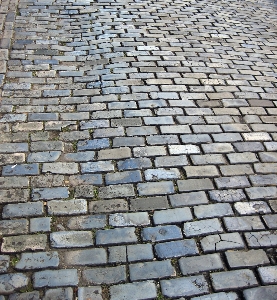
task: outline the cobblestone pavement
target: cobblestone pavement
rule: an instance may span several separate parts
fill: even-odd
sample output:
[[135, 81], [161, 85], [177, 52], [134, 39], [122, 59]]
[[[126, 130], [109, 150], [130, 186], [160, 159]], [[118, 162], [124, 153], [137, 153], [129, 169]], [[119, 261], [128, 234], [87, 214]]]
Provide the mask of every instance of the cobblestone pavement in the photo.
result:
[[277, 77], [277, 4], [268, 0], [257, 1], [191, 0], [100, 0], [93, 2], [86, 0], [2, 0], [0, 8], [0, 80], [2, 91], [0, 110], [1, 143], [0, 148], [0, 230], [1, 234], [0, 273], [0, 300], [73, 300], [128, 300], [151, 299], [236, 300], [277, 300], [277, 269], [276, 265], [277, 227]]

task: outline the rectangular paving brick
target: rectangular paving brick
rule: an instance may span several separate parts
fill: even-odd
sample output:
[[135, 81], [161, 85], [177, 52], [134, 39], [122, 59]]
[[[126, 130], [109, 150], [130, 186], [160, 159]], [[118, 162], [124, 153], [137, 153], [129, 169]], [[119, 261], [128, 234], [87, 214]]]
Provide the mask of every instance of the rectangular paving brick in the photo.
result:
[[39, 175], [39, 165], [34, 163], [32, 164], [18, 164], [14, 165], [4, 166], [2, 170], [2, 175], [5, 176], [18, 176]]
[[215, 290], [218, 291], [244, 288], [258, 285], [258, 283], [253, 272], [254, 271], [252, 271], [248, 269], [244, 269], [242, 270], [231, 271], [223, 272], [219, 272], [211, 274], [212, 283]]
[[113, 267], [97, 268], [87, 269], [83, 271], [82, 276], [83, 280], [88, 283], [91, 284], [113, 284], [122, 282], [126, 281], [126, 267], [124, 266], [115, 266], [117, 267]]
[[134, 171], [127, 171], [123, 172], [109, 173], [105, 175], [105, 180], [106, 184], [110, 185], [115, 184], [131, 183], [140, 182], [142, 181], [142, 177], [140, 171], [136, 170]]
[[4, 218], [9, 218], [24, 217], [37, 216], [41, 216], [44, 214], [44, 210], [43, 203], [41, 202], [36, 202], [34, 203], [30, 202], [26, 202], [28, 203], [9, 204], [5, 205], [3, 209], [2, 216]]
[[189, 222], [184, 223], [184, 233], [186, 237], [198, 236], [211, 234], [214, 233], [219, 233], [223, 232], [223, 229], [218, 219], [210, 219], [206, 220]]
[[215, 217], [221, 217], [230, 215], [234, 215], [234, 213], [230, 204], [226, 203], [215, 203], [217, 204], [201, 205], [197, 206], [194, 208], [194, 212], [197, 218], [199, 219]]
[[176, 275], [176, 272], [174, 268], [171, 264], [171, 260], [165, 260], [163, 261], [157, 261], [140, 263], [132, 264], [129, 267], [130, 273], [130, 277], [131, 281], [146, 279], [146, 280], [150, 279], [163, 278]]
[[53, 251], [54, 252], [47, 252], [27, 253], [23, 253], [20, 260], [16, 263], [16, 269], [22, 270], [39, 269], [55, 267], [58, 267], [59, 263], [59, 257], [57, 252]]
[[239, 268], [250, 267], [260, 265], [266, 265], [270, 263], [265, 251], [261, 249], [257, 250], [241, 251], [228, 251], [225, 253], [228, 263], [231, 268]]
[[167, 194], [173, 194], [174, 192], [174, 187], [173, 182], [169, 181], [163, 181], [159, 182], [154, 182], [142, 183], [138, 183], [137, 188], [138, 192], [140, 196], [162, 195]]
[[202, 239], [201, 241], [201, 245], [205, 253], [210, 252], [222, 251], [232, 249], [243, 249], [244, 247], [245, 246], [241, 236], [237, 233], [228, 233], [226, 234], [222, 233], [224, 234], [219, 234], [207, 236]]
[[166, 226], [147, 227], [142, 229], [142, 239], [145, 241], [150, 241], [154, 242], [161, 241], [173, 240], [182, 239], [182, 234], [180, 228], [175, 225], [164, 225]]
[[245, 237], [248, 245], [250, 248], [271, 247], [275, 247], [277, 244], [277, 234], [269, 232], [270, 231], [263, 231], [259, 232], [253, 232], [245, 233]]
[[163, 243], [159, 243], [155, 245], [155, 250], [156, 252], [158, 257], [162, 259], [167, 258], [179, 257], [184, 256], [190, 256], [195, 255], [199, 253], [199, 251], [195, 242], [193, 239], [185, 239], [187, 240], [178, 241], [174, 241]]
[[169, 204], [166, 196], [158, 196], [157, 197], [139, 198], [134, 199], [130, 199], [130, 210], [135, 211], [145, 211], [159, 209], [165, 209], [169, 208]]
[[77, 285], [79, 281], [76, 269], [65, 269], [63, 270], [47, 270], [43, 271], [35, 272], [33, 276], [33, 283], [35, 288], [46, 287], [70, 286], [77, 286]]
[[55, 248], [65, 248], [82, 247], [86, 247], [91, 246], [95, 243], [93, 243], [92, 232], [90, 231], [60, 231], [58, 232], [54, 232], [50, 234], [50, 238], [51, 246]]
[[[6, 189], [0, 190], [0, 202], [1, 204], [8, 203], [27, 202], [29, 199], [29, 190], [27, 189], [20, 189], [14, 188], [13, 190], [11, 186], [9, 189]], [[19, 177], [15, 177], [13, 178], [17, 178]], [[19, 181], [20, 183], [20, 180]]]
[[120, 185], [111, 185], [99, 188], [99, 198], [106, 199], [125, 197], [128, 197], [135, 196], [135, 193], [133, 185], [129, 184], [122, 184]]
[[179, 264], [182, 274], [185, 275], [197, 274], [201, 272], [211, 271], [216, 270], [223, 270], [224, 268], [222, 260], [219, 254], [207, 254], [209, 255], [205, 255], [190, 257], [184, 257], [179, 259]]
[[198, 192], [183, 193], [179, 194], [171, 195], [169, 196], [170, 202], [173, 207], [191, 206], [193, 205], [204, 204], [208, 203], [208, 199], [205, 193], [206, 192], [200, 191]]
[[145, 298], [145, 292], [147, 289], [147, 297], [150, 299], [155, 299], [157, 296], [156, 286], [154, 281], [143, 281], [141, 282], [137, 282], [124, 284], [116, 285], [111, 286], [110, 289], [111, 300], [117, 300], [128, 299], [139, 300]]
[[206, 294], [209, 292], [208, 289], [208, 285], [203, 275], [198, 275], [200, 276], [193, 276], [186, 278], [181, 278], [166, 280], [161, 280], [161, 286], [162, 294], [165, 296], [170, 298], [175, 297], [183, 297], [181, 296], [188, 297], [198, 295]]
[[94, 214], [101, 213], [119, 212], [123, 212], [128, 211], [128, 204], [127, 200], [121, 199], [113, 199], [111, 200], [104, 200], [90, 201], [89, 204], [89, 212], [92, 213], [96, 213]]
[[150, 223], [148, 213], [144, 212], [138, 212], [134, 213], [121, 213], [111, 214], [109, 217], [109, 224], [116, 227], [119, 226], [142, 226], [149, 225]]
[[26, 235], [14, 236], [4, 237], [2, 242], [1, 249], [2, 253], [11, 253], [22, 252], [28, 250], [28, 251], [41, 250], [45, 250], [47, 245], [47, 235], [45, 234], [40, 234], [36, 235]]
[[190, 209], [186, 207], [183, 208], [177, 208], [165, 210], [157, 211], [155, 211], [153, 216], [153, 220], [156, 225], [161, 224], [165, 224], [176, 223], [185, 222], [193, 219]]
[[137, 242], [137, 237], [135, 233], [135, 229], [134, 227], [131, 227], [127, 228], [120, 228], [104, 230], [98, 230], [96, 234], [96, 245], [104, 245], [123, 244], [133, 243]]

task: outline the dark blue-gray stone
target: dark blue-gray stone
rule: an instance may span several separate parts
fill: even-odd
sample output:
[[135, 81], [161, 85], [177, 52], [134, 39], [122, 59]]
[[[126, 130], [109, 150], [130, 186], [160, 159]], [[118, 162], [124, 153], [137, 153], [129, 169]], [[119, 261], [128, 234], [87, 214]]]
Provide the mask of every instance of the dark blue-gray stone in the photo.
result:
[[[32, 291], [34, 292], [20, 293], [13, 294], [9, 296], [9, 300], [39, 300], [41, 299], [40, 295], [38, 291]], [[2, 299], [0, 295], [0, 300], [5, 300], [4, 298]]]
[[163, 278], [172, 276], [176, 276], [176, 272], [174, 268], [171, 264], [171, 260], [166, 260], [164, 261], [156, 261], [140, 263], [133, 264], [129, 265], [130, 274], [130, 278], [132, 282], [133, 281], [145, 279], [150, 279]]
[[41, 218], [34, 218], [30, 219], [30, 232], [47, 232], [51, 231], [51, 217], [43, 217]]
[[[61, 288], [53, 289], [46, 290], [45, 295], [46, 296], [42, 299], [45, 300], [72, 300], [73, 298], [73, 289], [69, 287], [65, 288]], [[31, 298], [30, 300], [32, 300]]]
[[118, 164], [118, 169], [121, 170], [139, 169], [152, 167], [152, 164], [150, 159], [148, 158], [131, 158], [123, 161], [119, 161]]
[[164, 258], [179, 257], [184, 256], [195, 255], [199, 253], [197, 246], [194, 240], [192, 239], [186, 239], [188, 240], [176, 241], [168, 242], [164, 243], [160, 243], [155, 245], [155, 250], [159, 258]]
[[142, 237], [144, 241], [150, 241], [155, 242], [167, 240], [171, 240], [182, 239], [183, 237], [181, 231], [181, 229], [175, 225], [170, 225], [166, 226], [159, 226], [155, 227], [143, 228], [142, 233]]
[[69, 194], [68, 188], [66, 187], [54, 187], [52, 188], [37, 188], [33, 189], [32, 194], [32, 200], [34, 200], [34, 201], [43, 199], [44, 200], [48, 200], [57, 199], [68, 198]]
[[99, 149], [109, 148], [110, 146], [109, 140], [108, 138], [104, 138], [102, 139], [98, 139], [82, 141], [79, 141], [77, 145], [78, 151], [94, 150]]
[[19, 273], [13, 273], [11, 274], [6, 274], [0, 275], [0, 294], [5, 295], [9, 294], [15, 291], [16, 290], [24, 287], [28, 285], [29, 279], [25, 274]]
[[78, 284], [79, 280], [77, 272], [77, 269], [64, 269], [60, 270], [48, 270], [37, 272], [34, 273], [33, 278], [33, 284], [34, 288], [47, 287], [69, 286], [75, 286]]
[[162, 280], [161, 282], [161, 286], [162, 294], [167, 297], [172, 298], [180, 297], [184, 296], [187, 297], [195, 295], [200, 295], [209, 293], [209, 290], [208, 285], [203, 275], [198, 275], [200, 276], [193, 276], [185, 278], [179, 278], [167, 280]]
[[5, 176], [30, 175], [39, 175], [39, 165], [34, 163], [35, 164], [18, 164], [6, 166], [4, 166], [2, 171], [2, 175]]
[[116, 184], [130, 183], [134, 182], [134, 183], [143, 181], [142, 180], [142, 179], [140, 171], [136, 170], [134, 171], [128, 171], [124, 172], [110, 173], [105, 176], [105, 180], [107, 185]]
[[44, 152], [40, 152], [30, 153], [28, 156], [27, 161], [30, 162], [53, 162], [57, 160], [60, 156], [61, 155], [61, 151], [46, 151]]
[[0, 255], [0, 273], [6, 273], [8, 269], [10, 260], [10, 257], [7, 255]]
[[104, 248], [95, 248], [93, 249], [79, 250], [71, 251], [67, 251], [65, 254], [65, 263], [69, 265], [97, 265], [106, 264], [107, 262], [107, 254]]
[[152, 245], [150, 244], [139, 244], [135, 245], [128, 245], [127, 248], [127, 253], [128, 261], [131, 262], [136, 261], [153, 260], [154, 257], [153, 252]]
[[[110, 289], [111, 300], [127, 300], [131, 299], [134, 300], [138, 300], [145, 299], [146, 296], [148, 298], [146, 299], [157, 299], [156, 285], [154, 281], [145, 281], [143, 282], [138, 282], [123, 284], [111, 286]], [[147, 295], [146, 295], [146, 291], [147, 291]]]
[[270, 300], [276, 300], [277, 298], [277, 285], [273, 285], [271, 286], [262, 286], [254, 288], [244, 290], [243, 293], [244, 296], [246, 300], [255, 300], [259, 299]]
[[5, 206], [4, 206], [2, 214], [3, 218], [7, 218], [33, 216], [39, 216], [43, 215], [43, 204], [42, 202], [38, 202], [34, 203], [29, 202], [27, 203], [9, 204]]
[[20, 260], [15, 266], [15, 268], [20, 270], [41, 269], [51, 267], [58, 267], [59, 263], [59, 257], [57, 252], [39, 252], [35, 253], [23, 253]]
[[98, 230], [96, 234], [96, 244], [99, 245], [125, 244], [138, 242], [137, 241], [137, 237], [135, 233], [135, 229], [134, 227], [131, 227], [127, 228], [120, 228], [104, 230]]

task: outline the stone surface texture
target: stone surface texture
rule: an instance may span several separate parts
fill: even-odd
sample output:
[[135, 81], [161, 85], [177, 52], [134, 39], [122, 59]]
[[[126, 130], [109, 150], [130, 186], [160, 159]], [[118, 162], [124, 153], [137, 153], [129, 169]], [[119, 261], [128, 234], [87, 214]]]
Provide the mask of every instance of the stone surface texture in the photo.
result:
[[0, 285], [0, 300], [130, 300], [163, 299], [236, 300], [277, 299], [277, 186], [277, 55], [276, 1], [202, 0], [128, 0], [0, 0]]

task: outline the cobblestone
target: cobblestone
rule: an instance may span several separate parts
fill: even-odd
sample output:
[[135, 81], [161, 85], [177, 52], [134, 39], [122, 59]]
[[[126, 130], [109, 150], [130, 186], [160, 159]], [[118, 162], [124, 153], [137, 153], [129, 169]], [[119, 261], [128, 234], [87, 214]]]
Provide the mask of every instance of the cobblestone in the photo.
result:
[[84, 250], [80, 250], [70, 251], [66, 252], [65, 257], [65, 263], [70, 266], [79, 265], [101, 265], [106, 263], [107, 261], [107, 255], [105, 250], [103, 249], [99, 249], [95, 248], [97, 249]]
[[50, 267], [58, 267], [59, 263], [59, 259], [58, 254], [57, 252], [39, 252], [35, 253], [23, 253], [20, 260], [15, 266], [15, 268], [21, 270], [38, 269], [42, 269]]
[[162, 278], [176, 275], [175, 269], [174, 269], [169, 260], [164, 260], [166, 261], [159, 261], [140, 263], [130, 265], [130, 278], [132, 281], [144, 279], [149, 279]]
[[188, 257], [180, 258], [179, 261], [180, 268], [183, 275], [198, 274], [199, 272], [203, 272], [215, 270], [223, 270], [224, 267], [221, 259], [219, 254], [207, 254], [209, 255], [205, 255], [198, 257], [199, 256], [193, 257]]
[[121, 243], [133, 243], [137, 242], [137, 238], [135, 234], [135, 230], [133, 226], [128, 228], [123, 228], [113, 229], [103, 230], [97, 231], [96, 236], [96, 244], [99, 245], [109, 245]]
[[11, 274], [6, 274], [0, 275], [0, 293], [3, 295], [9, 294], [21, 288], [23, 288], [27, 286], [28, 282], [29, 281], [27, 276], [25, 274], [21, 273], [15, 273]]
[[208, 285], [206, 281], [202, 275], [198, 275], [200, 276], [192, 276], [188, 278], [180, 278], [168, 280], [162, 280], [161, 283], [162, 294], [168, 297], [175, 297], [200, 295], [208, 293]]
[[116, 267], [102, 268], [98, 268], [88, 269], [83, 272], [82, 276], [85, 281], [90, 284], [111, 284], [118, 283], [126, 281], [126, 273], [125, 266], [118, 266]]
[[89, 231], [80, 231], [82, 232], [76, 231], [68, 231], [70, 232], [65, 231], [62, 231], [58, 232], [54, 232], [50, 234], [50, 239], [52, 247], [57, 248], [66, 248], [79, 247], [92, 246], [93, 244], [92, 233]]
[[247, 269], [243, 269], [243, 270], [232, 271], [226, 272], [220, 272], [211, 274], [212, 281], [214, 289], [217, 291], [242, 288], [253, 286], [255, 286], [258, 284], [253, 272], [252, 271]]
[[277, 289], [276, 285], [272, 286], [264, 286], [253, 288], [248, 289], [244, 290], [243, 294], [246, 300], [248, 300], [257, 299], [262, 297], [266, 299], [273, 300], [276, 298], [277, 293]]
[[158, 257], [162, 259], [167, 258], [177, 257], [194, 255], [199, 253], [198, 250], [197, 246], [194, 240], [186, 239], [188, 240], [179, 241], [175, 241], [163, 243], [156, 244], [155, 246], [155, 250], [157, 254]]
[[211, 236], [204, 237], [201, 241], [201, 245], [205, 253], [206, 252], [210, 252], [226, 250], [231, 249], [243, 249], [244, 247], [244, 243], [241, 237], [238, 233], [226, 233], [228, 234], [209, 235]]
[[268, 0], [258, 1], [250, 4], [244, 1], [152, 1], [36, 1], [0, 0], [0, 173], [1, 250], [0, 255], [0, 299], [19, 300], [57, 299], [136, 300], [168, 298], [177, 299], [276, 299], [276, 274], [277, 168], [277, 103], [275, 6]]
[[250, 267], [260, 265], [266, 265], [270, 263], [270, 262], [265, 252], [266, 251], [259, 249], [261, 250], [250, 250], [245, 252], [241, 251], [227, 251], [226, 253], [226, 257], [231, 268], [248, 267]]
[[224, 223], [227, 228], [228, 231], [247, 231], [263, 229], [265, 228], [259, 216], [245, 216], [243, 217], [227, 217], [223, 219]]
[[[110, 290], [111, 296], [111, 300], [125, 300], [130, 299], [130, 297], [135, 300], [146, 299], [146, 297], [149, 299], [155, 299], [157, 296], [156, 286], [154, 282], [155, 281], [146, 281], [142, 282], [137, 282], [112, 286]], [[145, 294], [146, 289], [147, 291], [147, 297]]]
[[144, 228], [142, 231], [142, 237], [144, 241], [150, 241], [154, 242], [159, 241], [173, 240], [182, 238], [182, 234], [180, 228], [174, 225], [169, 225], [165, 226], [159, 226], [151, 228], [152, 227]]
[[64, 288], [50, 289], [46, 291], [45, 296], [43, 299], [45, 300], [49, 300], [55, 298], [59, 299], [60, 298], [67, 300], [71, 300], [73, 296], [73, 289], [69, 287], [70, 288]]
[[78, 279], [77, 270], [71, 269], [66, 269], [62, 270], [48, 270], [37, 272], [34, 273], [33, 279], [33, 283], [34, 287], [48, 287], [69, 286], [76, 286], [78, 283]]

